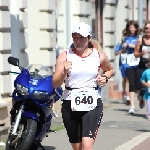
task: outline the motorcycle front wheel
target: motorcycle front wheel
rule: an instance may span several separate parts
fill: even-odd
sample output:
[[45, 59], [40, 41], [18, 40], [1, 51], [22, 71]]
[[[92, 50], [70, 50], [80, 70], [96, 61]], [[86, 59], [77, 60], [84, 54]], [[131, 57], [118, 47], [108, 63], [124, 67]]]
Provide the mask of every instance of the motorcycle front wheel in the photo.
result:
[[27, 118], [22, 118], [20, 122], [17, 130], [17, 134], [16, 136], [12, 135], [10, 134], [12, 133], [9, 133], [8, 138], [6, 144], [6, 149], [4, 150], [29, 150], [30, 146], [31, 146], [34, 139], [35, 133], [36, 135], [37, 127], [37, 122], [34, 120]]

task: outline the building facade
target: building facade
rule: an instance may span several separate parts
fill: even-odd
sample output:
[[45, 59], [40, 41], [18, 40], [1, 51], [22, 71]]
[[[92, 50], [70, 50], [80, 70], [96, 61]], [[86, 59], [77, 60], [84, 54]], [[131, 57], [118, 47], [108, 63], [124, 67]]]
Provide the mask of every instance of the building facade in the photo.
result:
[[17, 75], [9, 74], [9, 71], [18, 71], [18, 68], [10, 65], [7, 61], [8, 57], [11, 56], [19, 58], [21, 67], [25, 67], [31, 64], [42, 64], [52, 68], [54, 67], [56, 60], [56, 54], [55, 50], [56, 40], [56, 5], [55, 0], [1, 0], [0, 3], [0, 84], [0, 113], [4, 115], [0, 117], [0, 124], [5, 124], [9, 125], [9, 113], [11, 106], [11, 98], [10, 96], [13, 90], [13, 82], [16, 76]]
[[57, 43], [60, 49], [60, 52], [64, 51], [69, 43], [72, 42], [71, 35], [72, 30], [74, 25], [75, 24], [79, 22], [83, 22], [87, 23], [92, 26], [92, 21], [91, 17], [93, 13], [91, 12], [93, 11], [95, 6], [96, 5], [92, 5], [92, 3], [86, 0], [57, 0]]
[[[13, 0], [12, 4], [10, 0], [2, 0], [0, 3], [0, 16], [1, 14], [0, 21], [0, 39], [1, 43], [0, 46], [1, 55], [0, 53], [1, 60], [0, 66], [1, 74], [0, 76], [1, 80], [1, 95], [6, 95], [12, 92], [11, 86], [9, 86], [12, 76], [7, 73], [12, 70], [12, 66], [7, 62], [7, 58], [11, 55], [20, 59], [20, 65], [24, 67], [28, 66], [30, 64], [37, 64], [39, 63], [51, 67], [55, 66], [56, 58], [55, 48], [56, 42], [56, 29], [55, 0], [40, 0], [36, 1], [36, 6], [35, 4], [35, 0]], [[14, 7], [19, 10], [18, 13], [14, 13], [13, 8]], [[18, 6], [15, 7], [13, 2]]]

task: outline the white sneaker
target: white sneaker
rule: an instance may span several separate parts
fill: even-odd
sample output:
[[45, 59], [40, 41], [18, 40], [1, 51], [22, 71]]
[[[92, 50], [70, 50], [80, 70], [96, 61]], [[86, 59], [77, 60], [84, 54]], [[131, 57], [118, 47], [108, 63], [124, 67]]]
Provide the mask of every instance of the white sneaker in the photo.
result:
[[130, 97], [128, 96], [126, 96], [126, 100], [130, 100]]
[[135, 112], [135, 107], [131, 107], [129, 110], [129, 114], [134, 114]]
[[125, 103], [126, 103], [127, 97], [127, 95], [123, 94], [122, 95], [122, 102]]

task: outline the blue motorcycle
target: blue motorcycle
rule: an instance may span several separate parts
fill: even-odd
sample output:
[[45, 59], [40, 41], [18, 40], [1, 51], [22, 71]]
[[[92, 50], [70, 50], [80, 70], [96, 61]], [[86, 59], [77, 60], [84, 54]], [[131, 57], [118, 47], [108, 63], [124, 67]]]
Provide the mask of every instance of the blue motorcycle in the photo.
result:
[[26, 68], [19, 66], [19, 59], [13, 57], [9, 57], [8, 60], [9, 64], [11, 64], [15, 66], [18, 66], [21, 71], [20, 73], [16, 72], [10, 72], [13, 73], [18, 74], [14, 82], [14, 90], [12, 94], [12, 108], [10, 112], [11, 116], [11, 127], [6, 144], [6, 150], [36, 150], [40, 147], [44, 150], [46, 149], [41, 145], [42, 140], [47, 136], [47, 134], [51, 131], [50, 129], [52, 117], [57, 117], [57, 114], [53, 113], [52, 108], [54, 103], [61, 97], [62, 93], [62, 88], [60, 87], [56, 89], [53, 88], [52, 83], [52, 73], [51, 69], [45, 66], [41, 65], [35, 65], [37, 64], [30, 65]]

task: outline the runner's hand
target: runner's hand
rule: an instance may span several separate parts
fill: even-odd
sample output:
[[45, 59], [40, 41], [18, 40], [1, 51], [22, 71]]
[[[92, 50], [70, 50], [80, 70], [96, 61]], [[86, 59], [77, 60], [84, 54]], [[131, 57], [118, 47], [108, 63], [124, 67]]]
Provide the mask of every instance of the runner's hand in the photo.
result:
[[129, 45], [129, 48], [135, 48], [135, 45], [131, 43], [129, 43], [128, 47]]
[[72, 66], [72, 62], [70, 61], [68, 62], [64, 62], [64, 71], [67, 72], [69, 71], [70, 68], [71, 70]]
[[147, 87], [150, 88], [150, 83], [147, 83]]
[[141, 53], [142, 56], [147, 53], [149, 53], [145, 50], [142, 50]]
[[123, 43], [123, 48], [126, 49], [127, 47], [127, 43]]
[[103, 76], [98, 75], [96, 79], [96, 80], [98, 83], [98, 85], [102, 87], [106, 85], [106, 77], [101, 77]]

